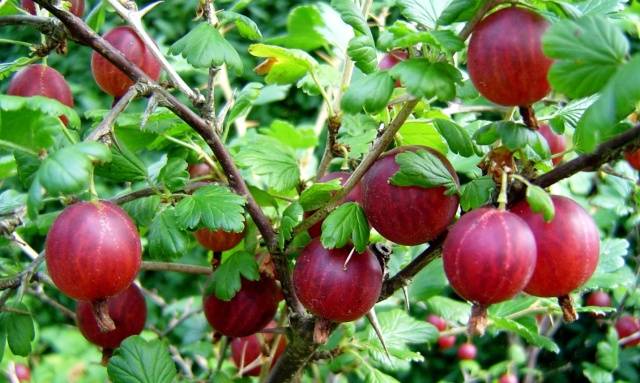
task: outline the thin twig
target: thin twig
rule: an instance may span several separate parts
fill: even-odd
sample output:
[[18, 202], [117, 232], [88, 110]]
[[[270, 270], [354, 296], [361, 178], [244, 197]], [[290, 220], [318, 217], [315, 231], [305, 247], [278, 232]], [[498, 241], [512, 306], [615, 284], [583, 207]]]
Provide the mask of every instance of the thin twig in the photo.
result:
[[97, 141], [109, 134], [118, 117], [139, 94], [136, 83], [127, 90], [127, 91], [116, 103], [99, 124], [85, 139], [85, 141]]
[[144, 261], [141, 265], [141, 270], [152, 271], [165, 271], [185, 273], [189, 274], [206, 275], [210, 275], [213, 271], [211, 267], [193, 265], [176, 263], [164, 262], [148, 261]]
[[43, 286], [39, 284], [34, 288], [30, 288], [26, 291], [30, 294], [36, 297], [43, 302], [51, 306], [55, 309], [59, 311], [68, 318], [75, 323], [77, 321], [76, 314], [71, 310], [57, 301], [47, 295], [44, 291]]

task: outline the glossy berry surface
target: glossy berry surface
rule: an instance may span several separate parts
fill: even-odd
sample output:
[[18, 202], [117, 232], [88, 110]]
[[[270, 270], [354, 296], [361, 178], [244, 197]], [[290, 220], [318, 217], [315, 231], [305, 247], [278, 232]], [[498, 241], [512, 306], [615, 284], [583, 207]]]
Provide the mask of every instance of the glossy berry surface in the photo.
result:
[[63, 76], [57, 71], [51, 67], [39, 64], [32, 64], [22, 69], [14, 75], [8, 87], [7, 94], [17, 96], [27, 97], [34, 96], [42, 96], [54, 99], [69, 107], [73, 107], [74, 103], [70, 88]]
[[[149, 76], [154, 81], [159, 78], [161, 68], [160, 64], [133, 29], [127, 26], [123, 26], [112, 29], [102, 37], [106, 40], [118, 50], [130, 61], [137, 66]], [[107, 93], [115, 97], [121, 97], [135, 83], [130, 78], [97, 52], [93, 52], [91, 64], [92, 72], [95, 80], [101, 89]]]
[[624, 156], [625, 160], [629, 163], [630, 166], [637, 170], [640, 170], [640, 149], [636, 149], [638, 150], [624, 151]]
[[579, 205], [571, 199], [560, 196], [551, 196], [555, 209], [555, 215], [551, 222], [545, 222], [541, 214], [532, 212], [526, 201], [521, 201], [510, 210], [526, 222], [535, 236], [537, 252], [537, 259], [534, 273], [525, 289], [528, 294], [543, 297], [556, 297], [568, 294], [586, 282], [594, 272], [598, 264], [600, 244], [598, 228], [589, 214]]
[[517, 376], [509, 373], [502, 375], [499, 380], [498, 383], [518, 383], [518, 379]]
[[123, 209], [108, 201], [97, 201], [93, 202], [78, 202], [66, 208], [53, 223], [46, 240], [46, 261], [49, 274], [55, 284], [63, 293], [77, 300], [93, 301], [113, 296], [129, 287], [139, 270], [141, 262], [141, 247], [140, 238], [135, 225]]
[[472, 302], [485, 305], [499, 302], [512, 298], [524, 288], [533, 273], [536, 257], [536, 246], [533, 234], [525, 222], [513, 213], [492, 208], [480, 208], [463, 215], [450, 231], [443, 245], [443, 258], [445, 273], [454, 290], [462, 297]]
[[382, 284], [382, 269], [379, 261], [368, 249], [363, 253], [354, 252], [345, 266], [348, 256], [351, 251], [350, 247], [328, 250], [323, 247], [320, 241], [317, 237], [309, 243], [302, 251], [295, 265], [293, 276], [293, 284], [297, 295], [303, 305], [314, 315], [337, 322], [346, 322], [355, 320], [366, 314], [375, 304], [379, 296]]
[[212, 230], [203, 228], [197, 230], [194, 234], [198, 242], [204, 247], [215, 252], [225, 251], [233, 248], [243, 239], [245, 235], [244, 231], [236, 233], [237, 232], [229, 232], [222, 230]]
[[610, 295], [603, 291], [595, 291], [590, 293], [587, 298], [585, 302], [587, 306], [610, 307], [611, 305], [611, 299]]
[[456, 337], [454, 335], [451, 335], [447, 336], [442, 336], [437, 339], [438, 345], [441, 350], [446, 350], [451, 348], [455, 345], [456, 341]]
[[[627, 338], [632, 335], [640, 333], [640, 320], [634, 317], [626, 315], [628, 316], [623, 316], [616, 321], [615, 326], [619, 339]], [[640, 345], [640, 338], [635, 340], [626, 342], [623, 346], [629, 347], [633, 346]]]
[[278, 293], [279, 289], [274, 279], [262, 275], [259, 281], [250, 281], [243, 278], [241, 288], [230, 301], [224, 301], [213, 295], [205, 295], [203, 305], [206, 318], [214, 330], [224, 335], [232, 337], [242, 337], [252, 335], [265, 327], [273, 318], [276, 312], [278, 304]]
[[433, 154], [442, 162], [452, 175], [456, 183], [458, 179], [453, 168], [447, 159], [439, 153], [432, 149], [419, 146], [404, 146], [392, 150], [382, 155], [372, 166], [363, 178], [362, 184], [363, 206], [369, 223], [385, 238], [398, 244], [411, 246], [425, 243], [435, 238], [445, 230], [455, 215], [458, 207], [459, 199], [457, 195], [445, 195], [445, 187], [424, 188], [415, 186], [403, 187], [393, 185], [388, 181], [399, 169], [396, 159], [397, 155], [405, 151], [413, 151], [424, 150]]
[[[318, 182], [327, 182], [335, 179], [339, 179], [342, 186], [345, 183], [351, 174], [348, 172], [341, 171], [337, 172], [332, 172], [325, 175], [318, 180]], [[360, 184], [357, 184], [347, 195], [342, 201], [342, 203], [349, 202], [354, 202], [361, 203], [362, 200]], [[321, 229], [324, 219], [315, 224], [308, 230], [309, 234], [312, 238], [319, 237], [321, 234]], [[311, 216], [314, 212], [305, 212], [305, 218]]]
[[457, 355], [460, 360], [474, 360], [476, 356], [477, 352], [476, 346], [470, 343], [464, 343], [458, 348]]
[[[69, 11], [75, 15], [79, 17], [83, 16], [85, 7], [84, 0], [66, 0], [71, 4]], [[35, 4], [33, 0], [21, 0], [21, 7], [34, 16], [36, 13]]]
[[550, 90], [547, 74], [552, 63], [542, 52], [541, 36], [548, 27], [548, 22], [541, 16], [527, 9], [513, 6], [498, 11], [485, 18], [476, 26], [470, 39], [467, 68], [472, 82], [483, 96], [497, 104], [509, 106], [529, 105], [543, 98]]
[[15, 375], [19, 382], [27, 382], [31, 381], [31, 373], [30, 369], [27, 365], [19, 363], [16, 363], [14, 367]]
[[[234, 338], [231, 342], [231, 346], [232, 360], [238, 369], [251, 365], [255, 360], [262, 356], [265, 358], [269, 357], [272, 352], [273, 344], [275, 340], [278, 336], [270, 333], [261, 333], [239, 338]], [[271, 366], [275, 364], [285, 350], [287, 343], [285, 335], [281, 335], [272, 361]], [[243, 373], [243, 376], [259, 376], [261, 371], [261, 365], [259, 365]], [[273, 321], [265, 328], [275, 328], [277, 324]], [[264, 353], [263, 350], [268, 351], [268, 353]]]
[[115, 324], [115, 330], [104, 332], [100, 331], [92, 310], [92, 306], [89, 302], [83, 301], [78, 302], [76, 309], [77, 320], [79, 328], [84, 337], [92, 343], [107, 349], [116, 349], [124, 339], [130, 336], [140, 334], [144, 328], [147, 315], [147, 310], [144, 298], [140, 290], [135, 284], [131, 284], [126, 290], [108, 300], [109, 315]]
[[[565, 137], [554, 132], [552, 130], [549, 126], [545, 124], [541, 124], [539, 127], [539, 132], [545, 139], [549, 147], [551, 155], [559, 154], [566, 150], [566, 141]], [[562, 161], [562, 157], [556, 157], [552, 159], [553, 165], [556, 165]]]
[[436, 327], [439, 331], [443, 331], [447, 328], [447, 324], [445, 320], [442, 318], [436, 315], [431, 314], [427, 317], [426, 321]]

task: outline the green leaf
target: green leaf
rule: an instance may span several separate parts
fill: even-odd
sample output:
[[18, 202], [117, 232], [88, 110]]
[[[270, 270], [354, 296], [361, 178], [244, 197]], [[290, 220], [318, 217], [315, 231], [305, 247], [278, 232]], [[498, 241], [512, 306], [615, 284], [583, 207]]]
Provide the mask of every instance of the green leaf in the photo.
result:
[[573, 98], [578, 98], [592, 95], [600, 90], [623, 63], [629, 49], [628, 41], [621, 30], [613, 23], [604, 17], [585, 17], [575, 20], [565, 19], [554, 23], [544, 35], [542, 39], [544, 54], [556, 60], [550, 70], [548, 77], [554, 89]]
[[582, 362], [582, 372], [589, 382], [594, 383], [613, 383], [614, 379], [613, 374], [606, 370], [596, 365], [586, 362]]
[[438, 24], [446, 26], [458, 22], [468, 21], [488, 0], [452, 0], [449, 4], [442, 12], [438, 20]]
[[[12, 189], [8, 189], [0, 193], [0, 215], [4, 215], [13, 213], [17, 209], [22, 208], [25, 204], [27, 199], [27, 195]], [[340, 187], [338, 184], [338, 190]]]
[[531, 184], [527, 186], [526, 196], [527, 202], [533, 212], [542, 214], [545, 221], [549, 222], [553, 220], [555, 213], [555, 208], [552, 200], [549, 194], [542, 188], [535, 185]]
[[160, 171], [158, 179], [168, 190], [173, 191], [179, 190], [185, 186], [189, 181], [189, 172], [187, 171], [188, 163], [182, 158], [173, 157], [168, 159], [167, 163], [165, 165]]
[[442, 101], [449, 101], [456, 97], [456, 83], [460, 83], [462, 79], [460, 72], [454, 67], [449, 64], [442, 62], [431, 63], [428, 59], [417, 58], [403, 61], [394, 66], [390, 71], [391, 75], [395, 78], [400, 80], [403, 85], [407, 87], [408, 91], [416, 97], [430, 98], [435, 97]]
[[302, 221], [303, 215], [303, 208], [298, 202], [294, 202], [287, 207], [284, 211], [282, 217], [278, 234], [278, 242], [280, 250], [284, 249], [285, 242], [291, 240], [292, 238], [293, 229]]
[[539, 132], [528, 129], [525, 125], [507, 121], [500, 121], [495, 123], [497, 133], [503, 143], [510, 151], [514, 151], [528, 147], [532, 149], [541, 159], [549, 158], [550, 154], [549, 148], [546, 141]]
[[87, 156], [93, 163], [100, 163], [107, 162], [111, 161], [111, 153], [108, 146], [104, 144], [97, 142], [82, 142], [72, 146], [76, 149]]
[[599, 261], [597, 268], [597, 272], [609, 273], [619, 269], [625, 265], [625, 261], [624, 257], [628, 254], [630, 245], [627, 239], [619, 238], [605, 238], [601, 241]]
[[315, 147], [317, 143], [317, 138], [313, 128], [304, 128], [296, 127], [292, 124], [286, 121], [280, 120], [274, 120], [268, 129], [260, 129], [260, 133], [277, 139], [282, 143], [296, 149], [306, 149]]
[[469, 157], [475, 154], [480, 154], [480, 150], [476, 147], [467, 131], [454, 122], [452, 121], [441, 119], [435, 119], [434, 124], [440, 134], [446, 139], [450, 149], [455, 153], [465, 157]]
[[131, 336], [123, 341], [119, 348], [116, 349], [114, 355], [110, 358], [107, 368], [108, 375], [113, 383], [172, 383], [177, 377], [177, 373], [175, 365], [169, 353], [167, 345], [163, 342], [158, 340], [145, 341], [141, 336]]
[[17, 167], [17, 171], [20, 182], [24, 188], [28, 188], [31, 183], [35, 177], [40, 166], [42, 161], [37, 156], [25, 153], [18, 151], [14, 151], [13, 155], [15, 159]]
[[442, 136], [432, 123], [421, 120], [411, 120], [406, 122], [405, 122], [398, 132], [398, 138], [402, 145], [418, 145], [432, 148], [443, 154], [448, 153], [448, 147]]
[[[0, 95], [0, 109], [4, 120], [4, 112], [20, 112], [32, 119], [35, 117], [32, 112], [36, 112], [42, 115], [57, 118], [61, 116], [67, 117], [69, 127], [75, 129], [80, 127], [80, 118], [74, 109], [63, 104], [57, 100], [41, 96], [35, 96], [25, 97], [5, 95]], [[33, 134], [38, 132], [30, 132]], [[59, 122], [57, 122], [58, 126], [59, 129]]]
[[221, 11], [218, 15], [219, 19], [222, 24], [234, 23], [239, 32], [241, 36], [251, 40], [257, 41], [262, 39], [262, 35], [258, 27], [255, 22], [248, 17], [238, 13], [229, 11]]
[[496, 186], [491, 176], [483, 176], [469, 182], [461, 187], [460, 207], [466, 212], [485, 205], [492, 201], [492, 197], [496, 190]]
[[214, 292], [216, 297], [222, 300], [227, 301], [231, 300], [241, 288], [241, 276], [248, 280], [255, 281], [260, 280], [260, 275], [257, 262], [253, 254], [243, 251], [238, 251], [227, 257], [216, 270], [213, 275]]
[[268, 58], [266, 70], [264, 73], [267, 73], [265, 80], [267, 84], [290, 84], [297, 81], [310, 71], [318, 66], [317, 61], [304, 51], [296, 49], [288, 49], [272, 45], [260, 44], [252, 44], [248, 49], [250, 54], [254, 56]]
[[186, 253], [189, 240], [188, 233], [178, 226], [177, 217], [175, 208], [171, 207], [157, 214], [149, 226], [149, 232], [148, 236], [149, 244], [149, 252], [152, 257], [158, 259], [176, 259]]
[[352, 26], [354, 30], [358, 34], [369, 36], [373, 40], [372, 35], [366, 20], [356, 3], [350, 0], [331, 0], [331, 6], [336, 10], [337, 10], [344, 22]]
[[34, 219], [37, 217], [38, 211], [44, 206], [43, 199], [44, 190], [40, 182], [38, 174], [37, 173], [29, 189], [27, 200], [27, 210], [29, 218]]
[[366, 74], [369, 74], [377, 70], [378, 62], [377, 57], [377, 53], [373, 39], [367, 35], [362, 35], [352, 38], [349, 42], [347, 52], [349, 56], [355, 63], [356, 67]]
[[609, 81], [602, 91], [599, 99], [588, 108], [580, 120], [574, 134], [574, 145], [579, 152], [590, 152], [602, 141], [620, 133], [620, 127], [617, 123], [631, 113], [640, 99], [640, 76], [636, 75], [640, 72], [640, 55], [635, 55], [630, 61], [621, 67]]
[[[7, 312], [2, 314], [1, 318], [2, 326], [6, 332], [8, 344], [13, 354], [23, 356], [28, 356], [31, 352], [31, 343], [35, 336], [35, 332], [32, 318], [30, 314], [25, 314], [13, 312]], [[17, 303], [10, 306], [11, 308], [22, 311], [29, 313], [29, 309], [22, 303]]]
[[[397, 309], [383, 312], [377, 315], [381, 331], [384, 337], [385, 342], [389, 348], [399, 347], [403, 347], [408, 344], [415, 344], [434, 343], [438, 338], [438, 330], [432, 325], [424, 321], [415, 319], [403, 310]], [[370, 339], [378, 339], [373, 328], [369, 325], [367, 331]]]
[[428, 299], [426, 303], [430, 311], [437, 315], [442, 317], [448, 321], [452, 321], [458, 323], [467, 323], [470, 316], [471, 309], [471, 305], [465, 302], [461, 302], [444, 296], [435, 296]]
[[394, 82], [387, 72], [378, 72], [371, 75], [363, 77], [358, 81], [349, 86], [342, 99], [341, 104], [342, 109], [347, 113], [356, 114], [363, 110], [368, 113], [376, 113], [386, 108], [388, 102], [391, 97], [394, 87]]
[[491, 145], [500, 138], [497, 131], [497, 126], [494, 122], [489, 124], [485, 125], [480, 128], [473, 134], [473, 138], [478, 145]]
[[300, 196], [299, 202], [305, 211], [313, 211], [323, 206], [331, 198], [335, 191], [340, 190], [342, 187], [339, 179], [335, 179], [321, 183], [316, 183], [304, 190]]
[[235, 120], [241, 117], [246, 117], [250, 112], [255, 102], [259, 97], [264, 86], [260, 83], [252, 82], [245, 85], [243, 89], [238, 94], [233, 105], [230, 109], [225, 121], [225, 127], [229, 127]]
[[556, 343], [550, 338], [537, 334], [518, 322], [504, 317], [490, 316], [490, 318], [496, 328], [516, 333], [527, 342], [535, 346], [543, 348], [554, 353], [558, 353], [560, 350]]
[[391, 184], [398, 186], [416, 186], [425, 188], [429, 188], [442, 186], [447, 190], [447, 194], [453, 194], [458, 192], [458, 185], [456, 180], [443, 163], [436, 155], [425, 150], [419, 150], [416, 152], [408, 151], [401, 153], [396, 156], [396, 162], [399, 166], [399, 171], [390, 178]]
[[278, 140], [274, 138], [265, 136], [258, 136], [255, 140], [242, 146], [240, 151], [236, 156], [240, 166], [249, 169], [257, 175], [264, 177], [266, 182], [269, 186], [277, 191], [284, 191], [292, 189], [299, 183], [300, 177], [300, 171], [296, 157], [292, 149], [284, 145]]
[[122, 206], [130, 217], [133, 218], [138, 226], [148, 226], [156, 216], [161, 203], [161, 197], [158, 195], [148, 196], [150, 197], [139, 198], [124, 204]]
[[0, 361], [4, 360], [3, 359], [7, 341], [7, 334], [6, 330], [2, 324], [0, 322]]
[[599, 366], [613, 373], [619, 367], [619, 352], [618, 337], [616, 331], [613, 327], [610, 327], [607, 333], [607, 336], [605, 340], [601, 341], [597, 344], [597, 348], [596, 359]]
[[350, 158], [359, 158], [364, 154], [369, 152], [370, 145], [376, 137], [379, 124], [375, 119], [368, 115], [360, 113], [355, 115], [349, 114], [345, 114], [342, 119], [342, 125], [338, 134], [338, 141], [350, 147]]
[[235, 232], [241, 232], [244, 228], [244, 209], [245, 199], [224, 186], [210, 185], [198, 189], [192, 195], [184, 197], [175, 207], [177, 224], [184, 228], [194, 229], [203, 227], [214, 230], [221, 230]]
[[49, 193], [53, 195], [78, 193], [88, 189], [93, 166], [90, 157], [79, 149], [79, 147], [74, 145], [59, 150], [49, 156], [43, 161], [38, 173], [38, 177], [41, 184]]
[[363, 209], [357, 203], [351, 202], [343, 204], [328, 215], [322, 223], [322, 227], [321, 242], [326, 249], [341, 248], [352, 242], [358, 254], [365, 251], [369, 241], [370, 228]]
[[121, 182], [132, 181], [139, 181], [146, 180], [148, 176], [146, 167], [142, 161], [121, 142], [118, 142], [111, 146], [111, 161], [96, 167], [94, 171], [96, 175], [112, 179], [112, 180]]
[[398, 0], [398, 4], [401, 8], [402, 15], [409, 20], [416, 22], [430, 29], [434, 29], [440, 15], [449, 3], [446, 1], [432, 1], [428, 2], [421, 0]]
[[215, 27], [206, 22], [202, 22], [187, 34], [173, 44], [169, 49], [169, 53], [173, 55], [180, 55], [186, 59], [189, 63], [195, 67], [200, 68], [218, 67], [226, 64], [232, 70], [239, 74], [243, 73], [243, 65], [240, 57], [235, 49], [220, 33]]

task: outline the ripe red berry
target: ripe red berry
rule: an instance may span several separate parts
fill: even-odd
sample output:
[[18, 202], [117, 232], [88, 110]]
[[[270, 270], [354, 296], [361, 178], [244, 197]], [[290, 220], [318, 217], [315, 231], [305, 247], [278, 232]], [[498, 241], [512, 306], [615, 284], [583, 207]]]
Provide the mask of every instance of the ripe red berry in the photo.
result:
[[[405, 60], [409, 57], [406, 51], [398, 49], [385, 54], [380, 61], [378, 65], [379, 69], [386, 70], [390, 69], [400, 62]], [[401, 83], [398, 79], [395, 82], [395, 87], [401, 87]]]
[[505, 373], [507, 374], [502, 375], [499, 380], [498, 383], [518, 383], [518, 379], [516, 375], [509, 373]]
[[[555, 133], [549, 126], [545, 124], [541, 124], [539, 127], [539, 132], [544, 138], [547, 142], [552, 155], [558, 154], [564, 152], [566, 148], [566, 140], [564, 136]], [[553, 165], [556, 165], [562, 161], [562, 157], [556, 157], [552, 159]]]
[[640, 150], [629, 150], [624, 152], [624, 157], [631, 167], [632, 166], [635, 170], [640, 170]]
[[212, 170], [210, 166], [206, 163], [199, 163], [195, 164], [189, 165], [188, 170], [191, 179], [205, 176], [209, 176], [212, 174]]
[[476, 346], [470, 343], [463, 343], [459, 348], [457, 352], [457, 355], [460, 360], [474, 360], [476, 356], [477, 352]]
[[468, 71], [473, 84], [484, 97], [498, 104], [510, 106], [529, 105], [543, 98], [550, 91], [547, 74], [552, 63], [542, 52], [541, 37], [549, 24], [544, 18], [528, 9], [512, 6], [498, 11], [483, 19], [475, 28], [471, 37], [468, 52]]
[[[350, 175], [350, 173], [342, 171], [329, 173], [320, 178], [317, 182], [327, 182], [335, 179], [339, 179], [342, 186], [346, 182]], [[360, 184], [357, 184], [347, 195], [342, 201], [342, 203], [349, 202], [354, 202], [361, 203], [362, 200]], [[312, 238], [319, 237], [321, 234], [321, 229], [324, 219], [315, 224], [308, 230], [309, 234]], [[313, 214], [313, 210], [312, 212], [305, 212], [305, 219]]]
[[135, 225], [126, 212], [116, 205], [107, 201], [77, 202], [66, 208], [55, 220], [48, 234], [46, 242], [46, 260], [48, 272], [56, 286], [65, 294], [77, 300], [90, 301], [93, 305], [102, 329], [113, 329], [108, 317], [106, 299], [124, 291], [133, 281], [140, 268], [141, 260], [141, 247], [140, 238]]
[[[71, 4], [69, 11], [78, 17], [82, 17], [84, 13], [84, 6], [85, 8], [84, 0], [68, 0]], [[35, 4], [33, 0], [21, 0], [21, 7], [34, 16], [36, 13]]]
[[443, 336], [439, 337], [437, 343], [438, 341], [439, 348], [442, 350], [450, 349], [454, 346], [456, 341], [456, 337], [454, 335], [451, 335], [447, 336]]
[[594, 272], [598, 263], [599, 255], [599, 231], [591, 216], [579, 205], [571, 199], [560, 196], [551, 196], [555, 209], [555, 216], [551, 222], [545, 222], [541, 214], [532, 212], [526, 201], [519, 202], [512, 208], [512, 212], [524, 220], [529, 226], [535, 237], [537, 252], [537, 259], [534, 273], [524, 290], [529, 294], [542, 297], [560, 297], [568, 294], [586, 282]]
[[[640, 320], [631, 316], [623, 316], [618, 319], [615, 324], [615, 327], [618, 334], [618, 338], [621, 339], [640, 333]], [[640, 344], [640, 338], [632, 341], [625, 342], [624, 346], [627, 347], [635, 346]]]
[[454, 217], [457, 211], [459, 199], [457, 195], [446, 195], [445, 187], [401, 187], [392, 185], [389, 180], [399, 169], [396, 159], [397, 155], [405, 151], [427, 151], [436, 156], [449, 171], [456, 182], [458, 182], [457, 175], [448, 160], [438, 152], [430, 148], [418, 146], [407, 146], [394, 149], [382, 155], [372, 166], [363, 178], [362, 184], [363, 206], [370, 224], [385, 238], [398, 244], [411, 246], [427, 242], [435, 238], [444, 231]]
[[431, 314], [427, 317], [426, 321], [436, 327], [439, 331], [443, 331], [447, 328], [447, 324], [445, 320], [437, 315]]
[[611, 297], [606, 292], [602, 291], [594, 291], [587, 296], [586, 302], [586, 306], [608, 307], [612, 306], [611, 305]]
[[205, 295], [203, 305], [206, 318], [214, 330], [231, 337], [241, 337], [253, 334], [262, 329], [273, 319], [278, 307], [278, 293], [279, 289], [274, 279], [262, 275], [259, 281], [250, 281], [243, 278], [241, 288], [230, 301], [224, 301], [213, 295]]
[[[127, 26], [122, 26], [113, 29], [104, 35], [104, 39], [108, 41], [111, 45], [118, 50], [130, 61], [137, 66], [149, 76], [154, 81], [159, 78], [161, 67], [159, 62], [132, 28]], [[135, 83], [125, 73], [121, 71], [105, 58], [95, 51], [92, 55], [91, 68], [95, 80], [102, 90], [115, 97], [121, 97]]]
[[222, 230], [212, 230], [204, 228], [197, 230], [194, 234], [198, 242], [204, 247], [215, 252], [225, 251], [233, 248], [243, 239], [245, 235], [244, 231], [240, 232], [229, 232]]
[[90, 302], [79, 301], [77, 305], [76, 310], [78, 326], [84, 337], [92, 343], [110, 350], [117, 348], [124, 339], [130, 336], [139, 334], [143, 330], [146, 321], [147, 311], [145, 300], [140, 290], [135, 284], [131, 284], [128, 288], [119, 294], [109, 299], [108, 304], [109, 310], [109, 314], [115, 324], [115, 330], [102, 333], [94, 317]]
[[[238, 369], [251, 365], [257, 359], [262, 356], [266, 358], [272, 353], [273, 343], [277, 337], [275, 334], [263, 333], [265, 334], [254, 334], [246, 337], [238, 338], [234, 338], [231, 343], [232, 358], [234, 363]], [[272, 361], [271, 366], [275, 364], [285, 350], [287, 343], [285, 335], [281, 335]], [[261, 371], [261, 366], [259, 365], [241, 374], [244, 376], [259, 376]], [[273, 321], [265, 328], [275, 328], [277, 324]]]
[[27, 382], [31, 381], [31, 379], [30, 368], [26, 365], [20, 363], [16, 363], [14, 368], [15, 372], [15, 376], [16, 376], [19, 382]]
[[[68, 84], [60, 73], [51, 67], [39, 64], [32, 64], [22, 69], [14, 75], [8, 87], [7, 94], [17, 96], [27, 97], [36, 96], [44, 96], [56, 100], [69, 107], [73, 107], [74, 103], [71, 91]], [[66, 124], [67, 120], [65, 116], [61, 116], [62, 121]]]
[[476, 304], [485, 306], [510, 299], [522, 290], [532, 275], [536, 258], [536, 244], [533, 234], [525, 222], [513, 213], [492, 208], [480, 208], [463, 215], [450, 231], [443, 245], [443, 254], [444, 268], [448, 279], [455, 291], [462, 297]]
[[355, 320], [366, 314], [375, 304], [379, 296], [382, 284], [382, 269], [379, 261], [368, 249], [361, 253], [354, 252], [347, 263], [348, 257], [352, 250], [350, 247], [328, 250], [323, 247], [320, 241], [317, 237], [309, 243], [302, 251], [296, 263], [293, 278], [293, 284], [297, 295], [303, 305], [313, 314], [323, 318], [337, 322], [346, 322]]

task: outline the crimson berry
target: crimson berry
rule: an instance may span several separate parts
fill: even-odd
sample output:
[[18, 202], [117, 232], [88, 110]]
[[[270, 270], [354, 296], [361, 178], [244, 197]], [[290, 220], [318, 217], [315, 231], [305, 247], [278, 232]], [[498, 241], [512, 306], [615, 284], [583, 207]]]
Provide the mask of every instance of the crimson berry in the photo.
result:
[[628, 150], [624, 152], [624, 157], [631, 167], [632, 166], [635, 170], [640, 170], [640, 149], [638, 150]]
[[464, 343], [458, 348], [457, 355], [460, 360], [474, 360], [476, 356], [477, 352], [476, 346], [470, 343]]
[[606, 292], [602, 291], [594, 291], [587, 296], [586, 302], [586, 306], [608, 307], [612, 306], [611, 305], [611, 297]]
[[63, 293], [77, 300], [92, 302], [100, 327], [105, 330], [113, 330], [113, 323], [109, 321], [106, 299], [124, 291], [133, 281], [140, 268], [141, 260], [141, 247], [140, 238], [135, 225], [123, 209], [108, 201], [77, 202], [66, 208], [55, 220], [48, 234], [46, 242], [46, 261], [49, 274], [55, 284]]
[[130, 336], [139, 334], [143, 330], [146, 321], [147, 311], [145, 300], [140, 290], [135, 284], [131, 284], [128, 288], [119, 294], [109, 299], [108, 304], [109, 314], [115, 325], [115, 329], [107, 332], [101, 332], [95, 319], [89, 302], [81, 301], [77, 303], [76, 311], [78, 326], [84, 337], [92, 343], [109, 350], [117, 348], [123, 340]]
[[[238, 369], [251, 365], [260, 357], [269, 357], [271, 353], [275, 336], [269, 333], [255, 334], [245, 337], [239, 338], [234, 338], [231, 343], [232, 360]], [[271, 368], [275, 364], [285, 350], [287, 344], [286, 337], [281, 335], [271, 364]], [[261, 371], [261, 366], [259, 365], [241, 374], [244, 376], [259, 376]], [[275, 328], [277, 324], [273, 321], [265, 328]]]
[[498, 383], [518, 383], [518, 379], [516, 375], [508, 373], [502, 375], [499, 380]]
[[[403, 50], [397, 49], [385, 54], [380, 61], [378, 65], [379, 69], [386, 70], [390, 69], [400, 62], [406, 60], [408, 57], [408, 53]], [[395, 82], [395, 87], [401, 87], [401, 83], [398, 79]]]
[[337, 322], [346, 322], [355, 320], [366, 314], [376, 303], [381, 291], [383, 273], [380, 263], [374, 254], [367, 249], [362, 253], [358, 253], [350, 247], [329, 250], [324, 248], [318, 238], [311, 241], [302, 251], [295, 265], [293, 277], [293, 284], [297, 295], [303, 305], [314, 315]]
[[[128, 60], [137, 66], [149, 76], [153, 81], [158, 80], [161, 68], [160, 63], [153, 55], [150, 49], [148, 49], [142, 40], [132, 28], [127, 26], [122, 26], [113, 29], [104, 35], [104, 39], [123, 54]], [[122, 97], [134, 83], [127, 75], [98, 53], [94, 52], [92, 56], [91, 66], [94, 79], [102, 90], [115, 97]]]
[[[69, 11], [78, 17], [82, 17], [84, 13], [84, 6], [85, 8], [84, 0], [68, 0], [71, 4]], [[21, 0], [21, 7], [34, 16], [36, 13], [35, 4], [33, 0]]]
[[231, 300], [227, 301], [222, 300], [213, 295], [205, 295], [203, 305], [206, 318], [214, 330], [231, 337], [242, 337], [251, 335], [262, 329], [273, 319], [278, 307], [278, 293], [279, 289], [274, 279], [261, 275], [260, 281], [252, 281], [242, 278], [241, 288]]
[[445, 320], [437, 315], [431, 314], [427, 317], [426, 321], [436, 327], [439, 331], [443, 331], [447, 328], [447, 324]]
[[551, 196], [555, 211], [555, 215], [551, 222], [545, 222], [542, 215], [532, 211], [526, 201], [519, 202], [512, 208], [512, 212], [524, 220], [529, 226], [535, 237], [537, 252], [537, 259], [534, 273], [524, 290], [529, 294], [542, 297], [560, 297], [568, 294], [586, 282], [594, 272], [598, 263], [599, 255], [599, 230], [591, 217], [579, 204], [568, 198], [560, 196]]
[[[327, 182], [335, 179], [339, 179], [342, 186], [352, 174], [342, 171], [329, 173], [320, 178], [317, 182]], [[341, 203], [350, 202], [354, 202], [361, 203], [362, 199], [361, 194], [361, 188], [359, 182], [347, 195], [342, 201]], [[321, 236], [321, 230], [322, 224], [324, 220], [321, 220], [308, 229], [309, 235], [313, 238]], [[311, 216], [314, 212], [305, 212], [305, 218]]]
[[550, 90], [547, 74], [552, 63], [542, 52], [541, 38], [549, 24], [544, 18], [528, 9], [512, 6], [495, 12], [484, 19], [476, 26], [471, 37], [468, 52], [468, 71], [473, 84], [484, 97], [498, 104], [510, 106], [529, 105], [543, 98]]
[[456, 337], [454, 335], [451, 335], [447, 336], [443, 336], [439, 337], [437, 343], [438, 341], [439, 348], [442, 350], [450, 349], [454, 346], [456, 341]]
[[[640, 333], [640, 321], [636, 318], [626, 315], [628, 316], [623, 316], [616, 321], [615, 326], [616, 330], [618, 334], [618, 338], [621, 339]], [[638, 339], [626, 342], [623, 346], [628, 347], [635, 346], [640, 344], [640, 337]]]
[[244, 231], [240, 232], [229, 232], [222, 230], [212, 230], [205, 228], [197, 230], [194, 234], [198, 242], [204, 247], [215, 252], [222, 252], [234, 248], [243, 239], [245, 235]]
[[31, 379], [30, 368], [26, 365], [20, 363], [16, 363], [14, 368], [15, 372], [15, 376], [16, 376], [19, 382], [29, 382]]
[[189, 165], [188, 170], [191, 179], [205, 176], [209, 176], [212, 174], [212, 170], [210, 166], [206, 163], [199, 163], [195, 164]]
[[[564, 136], [555, 133], [549, 126], [545, 124], [541, 124], [539, 127], [539, 132], [544, 138], [547, 142], [552, 155], [558, 154], [564, 152], [566, 148], [566, 140]], [[562, 161], [562, 157], [556, 157], [552, 159], [553, 165], [556, 165]]]
[[363, 206], [369, 222], [383, 237], [398, 244], [411, 246], [427, 242], [435, 238], [445, 230], [457, 212], [459, 199], [457, 195], [446, 195], [445, 187], [435, 187], [427, 188], [414, 186], [408, 187], [393, 186], [388, 180], [399, 170], [399, 166], [396, 162], [396, 155], [406, 151], [427, 151], [437, 157], [445, 165], [457, 184], [458, 180], [456, 173], [447, 159], [438, 152], [430, 148], [419, 146], [405, 146], [396, 148], [382, 155], [371, 167], [364, 177], [362, 184]]

